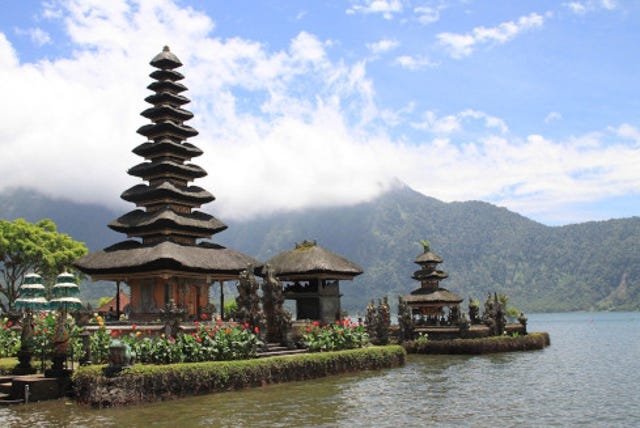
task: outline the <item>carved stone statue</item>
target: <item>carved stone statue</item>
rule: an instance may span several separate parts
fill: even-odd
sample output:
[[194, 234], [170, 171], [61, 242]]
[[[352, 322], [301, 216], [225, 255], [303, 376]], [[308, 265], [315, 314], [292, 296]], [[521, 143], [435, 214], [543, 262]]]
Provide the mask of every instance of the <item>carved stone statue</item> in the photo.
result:
[[386, 296], [381, 300], [379, 300], [377, 319], [378, 322], [376, 327], [379, 344], [384, 345], [388, 344], [389, 340], [390, 315], [390, 311], [388, 301]]
[[414, 323], [412, 314], [411, 309], [402, 298], [402, 296], [398, 296], [398, 319], [400, 331], [400, 342], [413, 339], [414, 329]]
[[275, 276], [273, 269], [269, 264], [265, 264], [265, 271], [266, 275], [262, 285], [262, 305], [265, 317], [267, 328], [266, 334], [268, 342], [283, 342], [287, 336], [290, 324], [291, 314], [283, 309], [284, 301], [284, 297], [282, 285]]
[[171, 337], [175, 338], [178, 334], [180, 323], [184, 318], [186, 311], [184, 308], [180, 308], [176, 305], [174, 300], [170, 299], [164, 306], [161, 310], [161, 318], [164, 323], [164, 332], [167, 338]]
[[468, 306], [469, 322], [474, 325], [482, 323], [479, 314], [479, 302], [473, 298], [469, 297], [468, 302]]
[[261, 332], [264, 325], [264, 316], [260, 308], [260, 298], [258, 295], [259, 284], [254, 274], [254, 266], [249, 264], [246, 270], [242, 271], [239, 276], [239, 281], [237, 287], [239, 295], [236, 299], [237, 309], [234, 316], [238, 322], [247, 323], [253, 328], [258, 327]]

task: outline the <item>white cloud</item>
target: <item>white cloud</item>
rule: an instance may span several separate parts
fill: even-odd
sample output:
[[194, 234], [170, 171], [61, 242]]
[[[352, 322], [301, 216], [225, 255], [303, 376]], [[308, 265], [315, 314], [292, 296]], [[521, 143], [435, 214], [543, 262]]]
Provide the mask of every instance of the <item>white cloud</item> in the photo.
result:
[[346, 11], [347, 14], [363, 13], [364, 14], [381, 14], [385, 20], [389, 20], [393, 19], [394, 14], [401, 13], [403, 10], [403, 6], [401, 0], [363, 0], [357, 1], [350, 7]]
[[399, 42], [397, 40], [389, 39], [382, 39], [377, 42], [366, 44], [367, 48], [374, 54], [378, 54], [387, 52], [396, 48], [399, 46]]
[[564, 8], [565, 7], [575, 14], [582, 15], [590, 12], [594, 12], [601, 9], [610, 10], [615, 10], [618, 6], [617, 2], [613, 0], [587, 0], [585, 1], [575, 1], [563, 3]]
[[436, 8], [425, 6], [420, 6], [413, 9], [416, 16], [417, 21], [422, 24], [425, 25], [431, 24], [438, 21], [440, 18], [440, 13], [438, 8]]
[[425, 112], [423, 116], [423, 121], [412, 123], [412, 127], [435, 134], [440, 135], [463, 131], [463, 125], [470, 125], [470, 120], [476, 120], [481, 121], [484, 128], [498, 131], [502, 134], [508, 132], [508, 127], [503, 120], [480, 111], [468, 109], [456, 114], [439, 117], [432, 111]]
[[560, 113], [553, 111], [552, 111], [544, 118], [544, 122], [547, 123], [551, 123], [549, 122], [560, 120], [562, 119], [562, 115]]
[[28, 35], [32, 41], [35, 45], [40, 47], [51, 43], [51, 38], [49, 34], [40, 28], [30, 28], [26, 30], [20, 29], [16, 29], [16, 33], [20, 35]]
[[480, 44], [490, 44], [488, 43], [502, 44], [513, 39], [522, 32], [542, 26], [545, 18], [541, 15], [534, 13], [521, 17], [516, 21], [512, 21], [504, 22], [495, 27], [486, 28], [482, 26], [474, 28], [470, 33], [462, 34], [452, 33], [446, 32], [437, 34], [437, 38], [439, 42], [448, 52], [451, 57], [458, 59], [471, 55], [475, 47]]
[[396, 58], [394, 62], [401, 67], [409, 70], [414, 71], [422, 69], [429, 67], [436, 67], [439, 63], [431, 61], [428, 57], [419, 55], [413, 56], [404, 55]]
[[386, 126], [404, 126], [416, 114], [413, 102], [396, 111], [380, 109], [375, 104], [375, 87], [367, 73], [365, 59], [350, 63], [329, 59], [330, 43], [304, 31], [295, 36], [284, 50], [272, 50], [259, 42], [237, 38], [222, 40], [213, 36], [214, 23], [209, 17], [190, 9], [181, 9], [169, 0], [136, 3], [72, 1], [57, 3], [57, 10], [74, 49], [70, 57], [21, 64], [9, 40], [0, 32], [0, 92], [13, 102], [0, 104], [0, 170], [4, 174], [0, 187], [31, 186], [49, 194], [79, 201], [118, 205], [124, 212], [133, 207], [118, 198], [121, 192], [139, 182], [125, 171], [143, 160], [130, 151], [145, 140], [134, 131], [147, 122], [138, 114], [147, 107], [149, 60], [167, 43], [185, 65], [182, 70], [192, 103], [185, 106], [197, 115], [190, 123], [201, 135], [190, 140], [205, 152], [193, 161], [207, 170], [210, 175], [195, 182], [215, 194], [218, 200], [204, 207], [225, 220], [308, 206], [356, 203], [376, 196], [397, 178], [428, 195], [444, 200], [485, 199], [526, 214], [554, 211], [564, 204], [640, 191], [640, 178], [636, 170], [640, 160], [638, 124], [623, 124], [562, 142], [538, 134], [522, 138], [510, 134], [506, 121], [473, 108], [441, 116], [430, 110], [412, 125], [425, 139], [395, 140], [388, 135]]
[[609, 130], [619, 137], [621, 138], [633, 140], [640, 143], [640, 130], [632, 125], [625, 123], [616, 128], [609, 128]]
[[10, 69], [18, 65], [18, 60], [16, 52], [11, 44], [3, 33], [0, 33], [0, 71], [4, 69]]

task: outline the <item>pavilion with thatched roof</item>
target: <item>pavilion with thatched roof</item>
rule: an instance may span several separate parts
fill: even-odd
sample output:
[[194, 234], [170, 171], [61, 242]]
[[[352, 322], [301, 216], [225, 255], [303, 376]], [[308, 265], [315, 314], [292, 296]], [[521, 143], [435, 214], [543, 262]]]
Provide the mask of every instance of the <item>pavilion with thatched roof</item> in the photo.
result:
[[132, 238], [81, 258], [75, 262], [75, 266], [94, 280], [109, 280], [117, 283], [124, 282], [130, 286], [130, 318], [135, 319], [157, 319], [162, 308], [172, 301], [193, 317], [199, 316], [208, 304], [210, 285], [215, 281], [235, 280], [248, 265], [257, 263], [252, 257], [206, 240], [228, 227], [210, 214], [194, 210], [215, 199], [212, 193], [189, 183], [208, 174], [200, 166], [190, 163], [191, 159], [201, 155], [203, 151], [185, 140], [198, 135], [197, 131], [184, 123], [193, 117], [193, 113], [181, 107], [190, 102], [182, 93], [188, 89], [180, 81], [185, 77], [174, 69], [183, 65], [167, 46], [150, 63], [156, 70], [149, 75], [154, 81], [147, 87], [155, 93], [144, 99], [153, 106], [140, 113], [152, 122], [139, 128], [137, 132], [149, 140], [132, 149], [134, 153], [144, 158], [143, 162], [131, 168], [127, 173], [146, 182], [135, 185], [121, 195], [122, 199], [136, 204], [138, 208], [111, 222], [108, 227]]
[[414, 262], [422, 268], [412, 274], [413, 279], [420, 281], [421, 286], [408, 295], [402, 296], [402, 301], [406, 303], [414, 317], [418, 317], [421, 322], [441, 325], [441, 321], [445, 314], [445, 308], [449, 311], [447, 323], [457, 323], [459, 315], [459, 306], [463, 299], [462, 297], [439, 286], [439, 282], [447, 278], [448, 274], [445, 272], [437, 269], [437, 265], [443, 261], [441, 257], [431, 251], [428, 243], [423, 243], [424, 249], [423, 253], [418, 256]]
[[363, 272], [361, 267], [349, 260], [317, 245], [315, 241], [304, 241], [295, 245], [294, 249], [282, 252], [265, 263], [270, 265], [278, 279], [285, 282], [284, 289], [284, 298], [296, 301], [296, 316], [298, 320], [304, 319], [317, 320], [324, 323], [330, 323], [340, 319], [341, 315], [339, 280], [351, 280]]

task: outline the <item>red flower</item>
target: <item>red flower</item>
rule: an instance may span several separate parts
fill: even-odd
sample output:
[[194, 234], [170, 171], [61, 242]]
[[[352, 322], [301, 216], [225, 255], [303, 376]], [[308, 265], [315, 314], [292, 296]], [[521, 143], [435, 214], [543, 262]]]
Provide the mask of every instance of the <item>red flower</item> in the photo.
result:
[[111, 331], [111, 336], [115, 338], [119, 337], [118, 336], [118, 331], [114, 330]]
[[222, 319], [220, 318], [218, 318], [216, 324], [218, 325], [216, 326], [221, 326], [222, 324]]
[[260, 329], [258, 328], [260, 327], [256, 326], [254, 328], [254, 332], [255, 334], [259, 334]]
[[313, 325], [314, 327], [318, 327], [319, 326], [319, 322], [317, 321], [313, 321]]
[[202, 343], [202, 341], [201, 337], [196, 337], [196, 341], [200, 343], [201, 341]]
[[194, 321], [194, 324], [196, 327], [199, 326], [199, 321], [195, 320], [197, 321]]
[[6, 325], [7, 327], [11, 327], [13, 325], [12, 321], [7, 321]]
[[308, 333], [312, 332], [311, 331], [311, 327], [307, 326], [306, 331]]
[[133, 329], [131, 330], [136, 330], [137, 326], [136, 323], [133, 323], [131, 327]]
[[201, 315], [201, 319], [203, 320], [207, 320], [208, 319], [208, 315], [206, 313], [202, 313]]
[[247, 322], [243, 323], [242, 327], [243, 329], [247, 329], [249, 328], [249, 324], [250, 323]]

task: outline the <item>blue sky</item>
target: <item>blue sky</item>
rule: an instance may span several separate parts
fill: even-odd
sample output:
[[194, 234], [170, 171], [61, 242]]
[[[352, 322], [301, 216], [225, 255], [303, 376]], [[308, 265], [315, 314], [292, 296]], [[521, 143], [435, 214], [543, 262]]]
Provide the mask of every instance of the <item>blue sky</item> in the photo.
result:
[[118, 195], [136, 181], [124, 172], [141, 160], [129, 151], [143, 140], [134, 131], [146, 122], [138, 114], [145, 109], [150, 59], [166, 44], [181, 58], [195, 120], [189, 123], [201, 132], [192, 142], [205, 150], [205, 155], [193, 161], [208, 170], [210, 176], [196, 183], [211, 190], [219, 199], [208, 207], [224, 219], [248, 217], [270, 212], [311, 206], [349, 204], [371, 199], [400, 181], [423, 193], [445, 201], [485, 200], [550, 225], [633, 216], [640, 214], [640, 59], [640, 3], [608, 0], [554, 1], [415, 1], [387, 0], [262, 2], [258, 1], [151, 0], [147, 1], [50, 0], [46, 1], [2, 1], [3, 13], [0, 17], [0, 88], [6, 99], [0, 109], [1, 187], [31, 186], [51, 195], [114, 205], [123, 204]]

